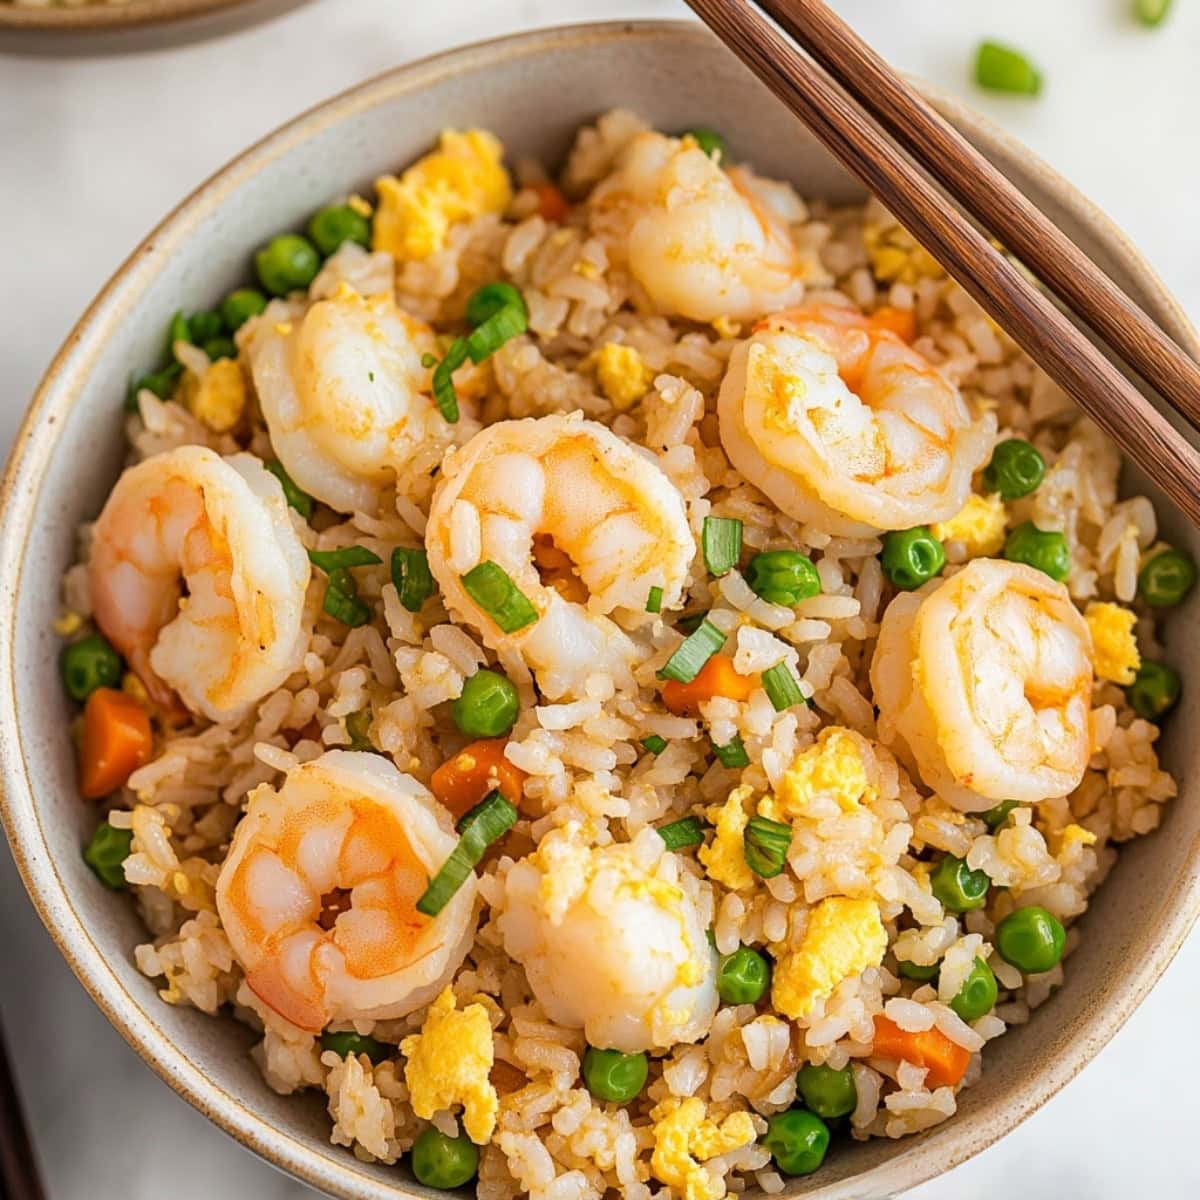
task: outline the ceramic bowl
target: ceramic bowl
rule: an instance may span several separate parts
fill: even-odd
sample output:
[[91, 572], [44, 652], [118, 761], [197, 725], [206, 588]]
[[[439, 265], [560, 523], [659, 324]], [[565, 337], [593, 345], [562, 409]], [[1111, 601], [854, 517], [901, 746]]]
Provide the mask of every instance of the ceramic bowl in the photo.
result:
[[[94, 812], [78, 798], [67, 726], [72, 718], [57, 677], [58, 640], [52, 630], [63, 569], [73, 560], [75, 526], [96, 514], [123, 463], [121, 403], [129, 370], [157, 359], [166, 313], [209, 305], [244, 278], [251, 251], [279, 230], [296, 227], [318, 206], [419, 155], [443, 127], [483, 124], [499, 133], [511, 154], [561, 161], [577, 126], [616, 105], [627, 106], [668, 131], [698, 124], [720, 127], [739, 154], [768, 175], [792, 179], [802, 193], [846, 201], [861, 195], [853, 181], [727, 52], [696, 25], [641, 23], [586, 26], [539, 32], [471, 47], [390, 72], [318, 107], [245, 153], [192, 195], [134, 252], [77, 325], [46, 375], [19, 435], [3, 488], [4, 516], [0, 544], [0, 741], [6, 830], [29, 893], [66, 959], [108, 1017], [152, 1068], [191, 1103], [256, 1153], [334, 1196], [377, 1199], [433, 1194], [415, 1184], [405, 1166], [366, 1165], [329, 1143], [329, 1122], [318, 1096], [278, 1097], [267, 1088], [246, 1052], [254, 1038], [239, 1023], [164, 1004], [132, 963], [132, 948], [146, 936], [128, 899], [100, 888], [80, 859], [80, 846], [94, 825]], [[962, 1095], [955, 1119], [916, 1139], [846, 1145], [813, 1178], [792, 1182], [789, 1194], [855, 1200], [889, 1196], [948, 1169], [988, 1145], [1044, 1103], [1108, 1041], [1167, 965], [1200, 910], [1200, 738], [1197, 688], [1187, 688], [1165, 739], [1166, 760], [1185, 785], [1160, 832], [1129, 847], [1083, 921], [1083, 945], [1069, 960], [1066, 985], [1031, 1020], [988, 1049], [983, 1080]], [[1061, 179], [973, 114], [934, 94], [941, 110], [1193, 354], [1198, 341], [1175, 303], [1123, 235]], [[1175, 636], [1170, 656], [1194, 679], [1200, 647]], [[1155, 496], [1169, 537], [1185, 541], [1191, 537], [1164, 500]]]
[[119, 4], [105, 3], [101, 0], [78, 6], [69, 7], [55, 3], [44, 7], [15, 3], [10, 0], [0, 0], [0, 28], [69, 32], [119, 29], [151, 25], [209, 13], [246, 3], [246, 0], [130, 0]]

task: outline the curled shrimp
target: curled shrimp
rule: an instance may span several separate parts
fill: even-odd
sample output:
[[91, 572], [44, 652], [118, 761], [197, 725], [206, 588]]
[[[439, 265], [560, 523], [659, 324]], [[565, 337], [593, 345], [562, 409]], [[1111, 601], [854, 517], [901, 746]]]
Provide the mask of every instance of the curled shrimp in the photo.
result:
[[950, 518], [960, 511], [970, 491], [972, 473], [988, 458], [997, 428], [992, 413], [973, 420], [955, 385], [897, 335], [856, 310], [814, 305], [771, 317], [733, 351], [717, 404], [722, 445], [733, 464], [788, 515], [850, 537], [881, 529], [902, 529]]
[[388, 294], [365, 298], [343, 282], [330, 298], [317, 301], [297, 321], [259, 321], [254, 328], [248, 352], [255, 387], [274, 451], [290, 477], [305, 491], [340, 512], [376, 511], [380, 493], [408, 468], [428, 469], [435, 465], [450, 432], [428, 393], [430, 370], [422, 365], [422, 356], [437, 349], [430, 327], [402, 313]]
[[257, 701], [284, 682], [298, 665], [307, 641], [304, 607], [311, 566], [292, 522], [280, 484], [253, 455], [239, 453], [223, 459], [206, 447], [186, 446], [148, 458], [121, 475], [95, 525], [89, 562], [89, 585], [95, 618], [102, 632], [127, 659], [158, 705], [175, 710], [180, 698], [188, 709], [216, 721], [239, 719]]
[[380, 756], [364, 752], [332, 751], [289, 771], [279, 790], [263, 784], [253, 792], [218, 878], [216, 897], [220, 919], [251, 989], [269, 1007], [299, 1028], [316, 1032], [331, 1022], [398, 1018], [433, 1000], [462, 962], [474, 936], [475, 877], [472, 873], [435, 918], [417, 912], [416, 903], [457, 842], [450, 819], [424, 787]]
[[1080, 783], [1090, 755], [1089, 716], [1093, 676], [1091, 639], [1086, 622], [1069, 598], [1066, 588], [1033, 567], [997, 560], [975, 559], [954, 576], [922, 591], [898, 595], [885, 612], [870, 671], [882, 740], [916, 764], [924, 783], [961, 811], [981, 811], [1004, 799], [1031, 803], [1068, 794]]
[[[448, 457], [433, 499], [425, 537], [429, 563], [451, 613], [480, 630], [489, 647], [514, 646], [534, 670], [544, 694], [553, 699], [579, 687], [590, 672], [609, 669], [618, 674], [627, 668], [633, 646], [609, 614], [624, 613], [632, 620], [643, 620], [650, 588], [661, 587], [664, 610], [679, 605], [695, 549], [681, 494], [652, 460], [601, 425], [575, 416], [554, 415], [490, 425]], [[485, 561], [498, 565], [532, 604], [538, 619], [507, 634], [464, 588], [462, 576]]]
[[647, 130], [635, 137], [625, 149], [614, 173], [597, 187], [588, 201], [594, 229], [612, 232], [614, 246], [624, 246], [628, 268], [655, 310], [700, 321], [753, 319], [775, 309], [800, 302], [806, 282], [819, 269], [799, 253], [789, 233], [788, 220], [804, 216], [795, 198], [738, 168], [724, 170], [690, 138], [680, 140]]

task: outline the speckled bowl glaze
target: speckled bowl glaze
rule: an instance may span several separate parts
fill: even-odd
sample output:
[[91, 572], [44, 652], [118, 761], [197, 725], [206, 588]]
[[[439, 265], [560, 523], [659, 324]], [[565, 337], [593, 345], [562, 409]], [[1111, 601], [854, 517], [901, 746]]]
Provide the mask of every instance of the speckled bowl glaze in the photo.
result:
[[[128, 899], [100, 888], [80, 859], [80, 846], [94, 824], [94, 812], [78, 798], [67, 727], [71, 717], [55, 668], [59, 645], [52, 631], [61, 574], [73, 558], [75, 526], [96, 514], [123, 461], [121, 406], [128, 371], [157, 358], [166, 313], [211, 303], [245, 276], [250, 252], [277, 231], [299, 225], [314, 208], [419, 155], [443, 127], [482, 123], [499, 133], [510, 153], [560, 161], [577, 126], [616, 104], [630, 107], [667, 130], [703, 123], [721, 127], [740, 155], [768, 174], [792, 179], [802, 193], [846, 201], [861, 194], [854, 183], [737, 62], [700, 28], [687, 24], [644, 23], [585, 26], [535, 33], [464, 49], [391, 72], [319, 107], [252, 148], [192, 195], [136, 250], [80, 321], [46, 375], [20, 433], [3, 487], [4, 517], [0, 543], [0, 742], [6, 831], [29, 893], [67, 961], [113, 1023], [153, 1069], [192, 1104], [257, 1154], [335, 1196], [371, 1199], [436, 1194], [414, 1183], [406, 1167], [367, 1166], [328, 1142], [329, 1121], [317, 1096], [279, 1097], [268, 1089], [246, 1053], [253, 1036], [236, 1022], [166, 1005], [132, 964], [132, 948], [146, 936]], [[857, 1200], [890, 1196], [948, 1169], [990, 1144], [1052, 1096], [1108, 1041], [1162, 972], [1200, 911], [1199, 687], [1191, 687], [1171, 722], [1165, 757], [1185, 786], [1160, 832], [1129, 847], [1085, 918], [1083, 945], [1070, 959], [1066, 985], [1032, 1020], [988, 1049], [982, 1082], [963, 1093], [957, 1118], [916, 1139], [845, 1145], [814, 1178], [793, 1182], [789, 1195]], [[934, 95], [939, 108], [1193, 354], [1198, 342], [1177, 305], [1124, 237], [1096, 210], [1025, 150], [953, 103]], [[1200, 648], [1176, 634], [1170, 652], [1188, 678], [1197, 678]], [[1166, 503], [1157, 497], [1168, 536], [1200, 545]], [[1175, 629], [1196, 618], [1196, 598]]]

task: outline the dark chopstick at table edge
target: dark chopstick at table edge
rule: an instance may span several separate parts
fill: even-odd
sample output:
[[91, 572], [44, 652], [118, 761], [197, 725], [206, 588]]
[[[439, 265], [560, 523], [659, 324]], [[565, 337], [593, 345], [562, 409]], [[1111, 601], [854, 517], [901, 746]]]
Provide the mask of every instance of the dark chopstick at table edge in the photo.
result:
[[14, 1076], [9, 1063], [2, 1030], [0, 1030], [0, 1196], [5, 1200], [45, 1200], [35, 1155], [25, 1122]]
[[[1094, 345], [946, 197], [931, 176], [921, 171], [858, 104], [749, 0], [687, 0], [691, 8], [852, 173], [856, 175], [1030, 357], [1161, 487], [1194, 525], [1200, 525], [1200, 455]], [[967, 174], [978, 188], [986, 187], [988, 176]]]

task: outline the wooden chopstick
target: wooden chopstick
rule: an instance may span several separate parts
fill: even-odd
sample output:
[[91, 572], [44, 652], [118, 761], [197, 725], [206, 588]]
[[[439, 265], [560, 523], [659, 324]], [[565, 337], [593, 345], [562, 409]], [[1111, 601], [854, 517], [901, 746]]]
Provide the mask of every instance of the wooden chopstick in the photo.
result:
[[849, 97], [763, 14], [745, 0], [687, 0], [691, 8], [880, 200], [981, 306], [1167, 494], [1195, 525], [1200, 525], [1200, 456], [1091, 342], [985, 238]]
[[922, 166], [964, 210], [995, 234], [1018, 258], [1051, 288], [1136, 371], [1194, 425], [1200, 425], [1200, 367], [1013, 184], [927, 103], [822, 0], [758, 0], [759, 4]]
[[44, 1194], [34, 1153], [23, 1116], [14, 1078], [6, 1056], [2, 1031], [0, 1031], [0, 1196], [7, 1200], [44, 1200]]

